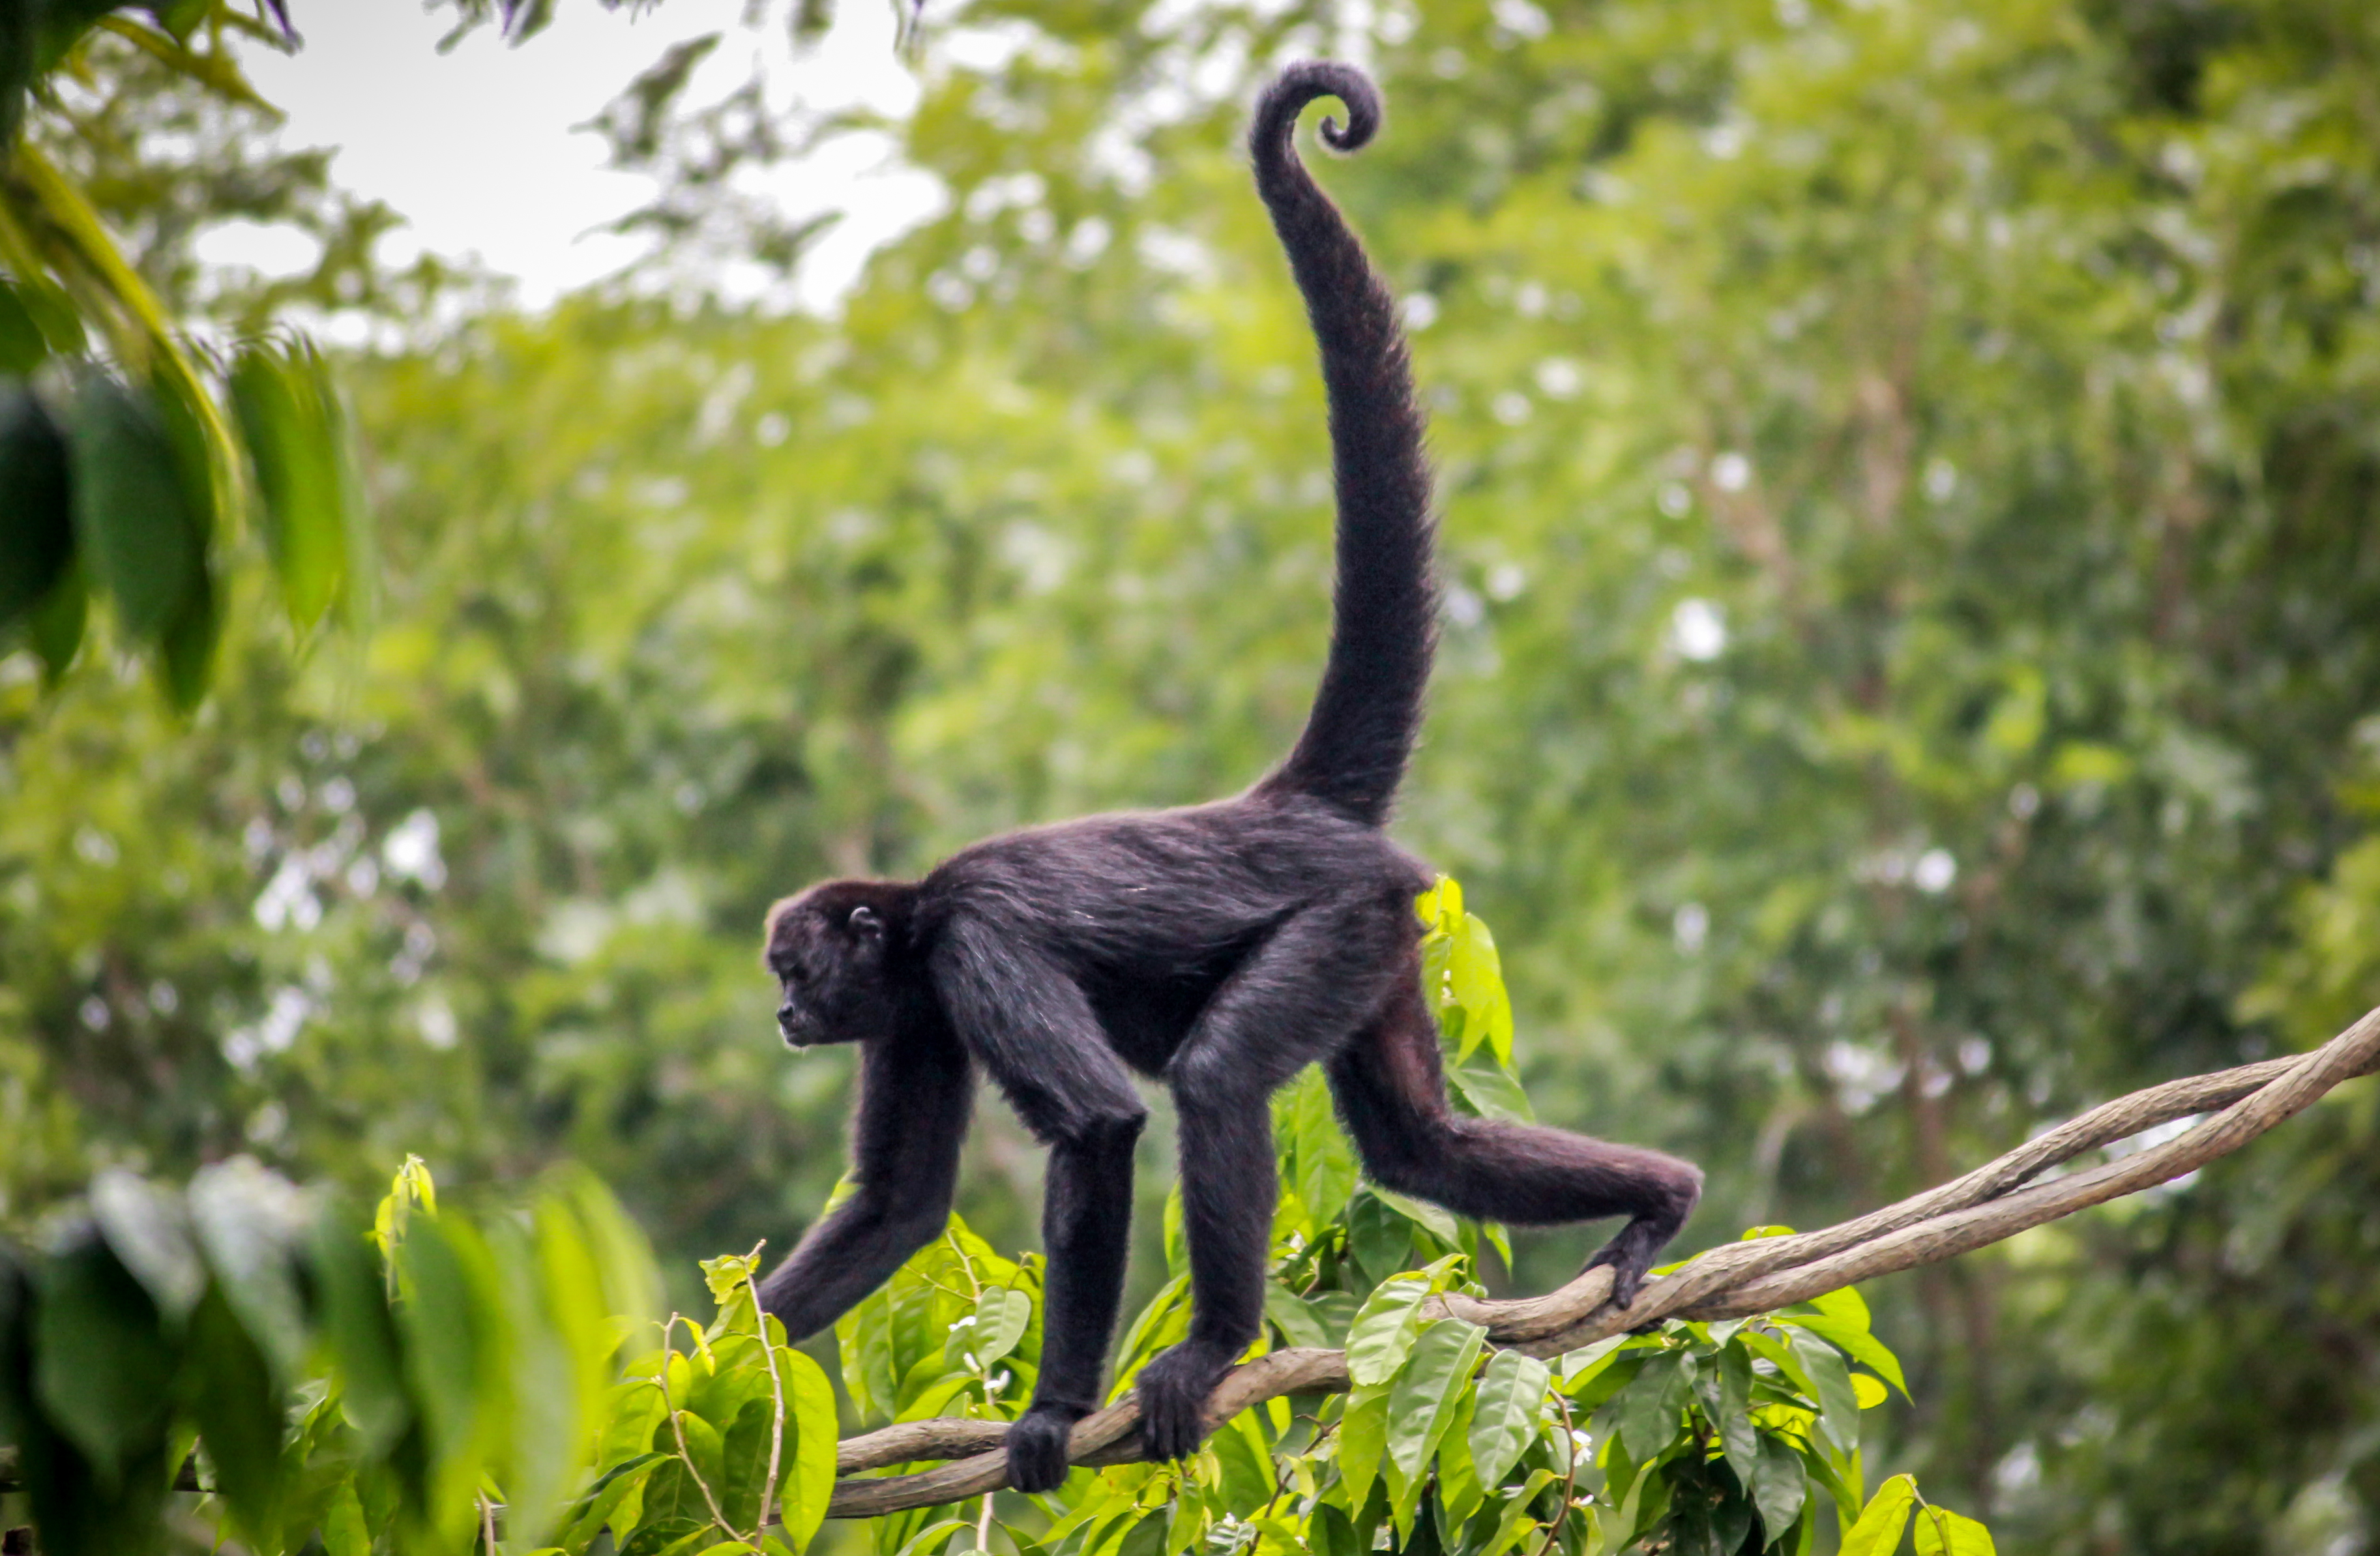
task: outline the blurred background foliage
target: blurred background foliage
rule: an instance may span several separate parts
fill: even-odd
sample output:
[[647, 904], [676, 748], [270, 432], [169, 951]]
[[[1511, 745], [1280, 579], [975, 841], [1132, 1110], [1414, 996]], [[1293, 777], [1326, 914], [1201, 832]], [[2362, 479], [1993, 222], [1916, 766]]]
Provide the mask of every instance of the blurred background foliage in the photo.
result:
[[[1252, 781], [1295, 731], [1324, 649], [1329, 490], [1309, 338], [1237, 150], [1253, 84], [1284, 55], [1337, 51], [1380, 72], [1392, 125], [1375, 150], [1323, 170], [1408, 303], [1444, 495], [1447, 623], [1429, 735], [1399, 828], [1498, 929], [1538, 1116], [1682, 1151], [1711, 1169], [1696, 1244], [1767, 1221], [1815, 1225], [1937, 1180], [2108, 1094], [2317, 1041], [2380, 997], [2380, 23], [2364, 0], [1295, 0], [1260, 5], [978, 0], [923, 18], [917, 112], [883, 128], [948, 191], [943, 213], [880, 253], [835, 318], [783, 314], [629, 276], [530, 317], [434, 262], [383, 274], [371, 241], [396, 215], [340, 195], [321, 155], [273, 151], [264, 114], [103, 40], [86, 84], [105, 137], [42, 130], [168, 310], [204, 339], [342, 310], [380, 322], [383, 347], [342, 361], [377, 532], [375, 626], [297, 653], [249, 531], [217, 531], [226, 621], [212, 699], [186, 720], [105, 640], [50, 691], [29, 648], [0, 660], [0, 1223], [26, 1229], [107, 1164], [173, 1175], [236, 1153], [363, 1186], [410, 1149], [449, 1181], [513, 1180], [573, 1155], [617, 1188], [691, 1285], [691, 1258], [795, 1236], [839, 1173], [848, 1056], [782, 1052], [754, 956], [765, 904], [826, 871], [911, 871], [988, 830], [1105, 807], [1194, 801]], [[2022, 1550], [2351, 1553], [2380, 1540], [2380, 1100], [2367, 1082], [2203, 1177], [1872, 1291], [1921, 1403], [1870, 1468], [1912, 1466]], [[653, 230], [794, 265], [808, 237], [735, 206], [734, 170], [859, 126], [821, 120], [759, 133], [662, 62], [602, 123], [620, 162], [663, 176]], [[995, 1105], [977, 1130], [962, 1209], [996, 1246], [1030, 1242], [1038, 1156]], [[263, 209], [324, 236], [322, 267], [270, 293], [192, 261], [193, 234]], [[1549, 1286], [1589, 1246], [1575, 1233], [1523, 1241], [1514, 1284]], [[755, 6], [750, 24], [816, 29], [819, 11]], [[1153, 1138], [1142, 1184], [1154, 1211], [1169, 1147]], [[1136, 1298], [1162, 1275], [1149, 1213]]]

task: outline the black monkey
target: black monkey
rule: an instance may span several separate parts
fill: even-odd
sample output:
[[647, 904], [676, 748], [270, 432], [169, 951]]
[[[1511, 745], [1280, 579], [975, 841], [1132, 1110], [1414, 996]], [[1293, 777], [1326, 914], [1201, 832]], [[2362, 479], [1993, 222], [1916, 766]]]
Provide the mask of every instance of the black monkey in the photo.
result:
[[1324, 1064], [1339, 1112], [1374, 1180], [1467, 1215], [1530, 1224], [1631, 1217], [1592, 1263], [1612, 1265], [1622, 1307], [1699, 1197], [1700, 1172], [1670, 1157], [1558, 1131], [1457, 1116], [1447, 1106], [1436, 1028], [1421, 991], [1415, 897], [1432, 878], [1380, 831], [1415, 736], [1433, 645], [1432, 520], [1422, 424], [1393, 302], [1344, 220], [1296, 157], [1291, 137], [1301, 108], [1328, 94], [1346, 105], [1346, 128], [1322, 120], [1321, 139], [1342, 152], [1363, 147], [1380, 125], [1380, 99], [1365, 75], [1342, 64], [1307, 63], [1287, 68], [1260, 99], [1250, 138], [1256, 177], [1308, 308], [1327, 386], [1338, 504], [1334, 634], [1309, 722], [1284, 764], [1239, 798], [1165, 812], [1098, 816], [973, 845], [917, 881], [844, 881], [817, 885], [771, 908], [765, 957], [784, 990], [778, 1021], [789, 1044], [860, 1041], [862, 1074], [855, 1132], [856, 1188], [763, 1283], [762, 1301], [795, 1339], [820, 1331], [945, 1225], [977, 1068], [986, 1071], [1050, 1153], [1043, 1229], [1048, 1260], [1043, 1354], [1034, 1403], [1006, 1436], [1013, 1485], [1043, 1492], [1064, 1478], [1069, 1428], [1096, 1406], [1124, 1270], [1134, 1145], [1146, 1119], [1131, 1072], [1163, 1080], [1177, 1108], [1194, 1310], [1187, 1335], [1138, 1375], [1146, 1449], [1172, 1460], [1196, 1450], [1206, 1397], [1258, 1331], [1276, 1185], [1268, 1097], [1309, 1063]]

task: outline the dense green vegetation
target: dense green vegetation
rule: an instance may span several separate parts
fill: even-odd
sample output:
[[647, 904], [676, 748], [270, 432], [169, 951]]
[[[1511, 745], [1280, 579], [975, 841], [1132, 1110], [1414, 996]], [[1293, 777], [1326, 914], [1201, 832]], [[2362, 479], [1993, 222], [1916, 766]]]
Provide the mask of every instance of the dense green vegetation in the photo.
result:
[[[0, 661], [0, 1214], [24, 1231], [111, 1163], [174, 1177], [236, 1152], [364, 1188], [410, 1149], [454, 1185], [524, 1178], [564, 1155], [594, 1167], [651, 1231], [688, 1311], [696, 1257], [789, 1242], [839, 1173], [844, 1060], [780, 1052], [753, 954], [766, 901], [828, 869], [907, 870], [990, 829], [1095, 808], [1196, 799], [1252, 780], [1294, 730], [1323, 649], [1328, 499], [1309, 343], [1236, 150], [1258, 62], [1330, 46], [1375, 63], [1392, 111], [1378, 146], [1324, 171], [1411, 304], [1444, 492], [1449, 610], [1432, 722], [1400, 831], [1498, 925], [1538, 1115], [1680, 1150], [1712, 1171], [1698, 1244], [1768, 1221], [1813, 1225], [1936, 1180], [2105, 1095], [2320, 1039], [2380, 994], [2380, 15], [2357, 0], [1448, 2], [1358, 8], [978, 4], [926, 31], [923, 104], [892, 134], [950, 192], [946, 213], [884, 252], [831, 322], [615, 288], [529, 318], [484, 308], [345, 368], [379, 533], [377, 628], [296, 655], [263, 567], [233, 565], [214, 696], [186, 720], [97, 633], [55, 694], [26, 650]], [[1911, 1466], [2019, 1550], [2354, 1550], [2380, 1527], [2380, 1091], [2364, 1082], [2203, 1178], [1870, 1293], [1917, 1404], [1878, 1413], [1869, 1468]], [[223, 147], [174, 116], [239, 115], [126, 66], [120, 180], [90, 187], [169, 305], [239, 325], [250, 298], [201, 286], [186, 244], [232, 197], [162, 223], [157, 191]], [[1037, 1161], [1007, 1118], [986, 1110], [961, 1208], [994, 1247], [1028, 1244]], [[666, 100], [641, 153], [701, 199], [706, 142]], [[1549, 1286], [1587, 1246], [1579, 1234], [1524, 1240], [1512, 1282]], [[1164, 1139], [1148, 1144], [1141, 1295], [1160, 1283]], [[443, 282], [349, 286], [369, 307], [412, 308]]]

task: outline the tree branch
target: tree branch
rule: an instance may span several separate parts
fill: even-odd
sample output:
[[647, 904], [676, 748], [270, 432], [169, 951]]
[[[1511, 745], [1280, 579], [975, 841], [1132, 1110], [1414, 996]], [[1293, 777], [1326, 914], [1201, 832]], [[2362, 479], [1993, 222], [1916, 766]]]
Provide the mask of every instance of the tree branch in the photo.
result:
[[[1772, 1311], [1875, 1276], [1940, 1262], [2077, 1210], [2179, 1177], [2234, 1150], [2299, 1112], [2343, 1080], [2380, 1070], [2380, 1009], [2374, 1010], [2317, 1051], [2156, 1086], [2100, 1105], [1958, 1179], [1835, 1227], [1801, 1234], [1723, 1246], [1645, 1287], [1625, 1311], [1607, 1308], [1611, 1270], [1599, 1267], [1543, 1297], [1489, 1302], [1452, 1294], [1432, 1300], [1428, 1316], [1452, 1316], [1483, 1325], [1495, 1343], [1548, 1357], [1663, 1318], [1714, 1319]], [[829, 1517], [858, 1518], [962, 1500], [1006, 1487], [1005, 1423], [943, 1418], [904, 1423], [844, 1441]], [[1277, 1351], [1235, 1368], [1210, 1397], [1206, 1414], [1210, 1428], [1259, 1403], [1286, 1394], [1341, 1392], [1351, 1386], [1342, 1352], [1310, 1348]], [[1138, 1459], [1138, 1405], [1130, 1395], [1076, 1424], [1068, 1445], [1072, 1463], [1098, 1465]], [[2101, 1165], [2035, 1183], [2042, 1174], [2088, 1151], [2168, 1122], [2212, 1112], [2174, 1139]], [[877, 1479], [858, 1472], [934, 1458], [953, 1461], [930, 1470]]]

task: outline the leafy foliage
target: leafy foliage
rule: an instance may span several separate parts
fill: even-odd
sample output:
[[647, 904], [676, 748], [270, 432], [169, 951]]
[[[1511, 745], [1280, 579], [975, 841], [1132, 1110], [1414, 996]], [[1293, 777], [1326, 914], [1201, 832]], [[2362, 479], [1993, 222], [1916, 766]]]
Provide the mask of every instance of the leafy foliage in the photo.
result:
[[488, 1483], [503, 1486], [507, 1524], [519, 1536], [547, 1529], [580, 1475], [583, 1445], [602, 1421], [624, 1318], [648, 1310], [655, 1291], [648, 1250], [607, 1193], [583, 1176], [561, 1174], [536, 1195], [474, 1218], [437, 1210], [427, 1173], [410, 1162], [371, 1224], [242, 1159], [204, 1171], [178, 1194], [122, 1172], [91, 1184], [88, 1216], [61, 1225], [39, 1254], [10, 1253], [0, 1271], [0, 1432], [12, 1445], [43, 1550], [63, 1556], [162, 1550], [167, 1495], [195, 1439], [200, 1478], [224, 1534], [260, 1552], [296, 1551], [318, 1538], [334, 1553], [363, 1552], [373, 1531], [408, 1551], [462, 1548], [489, 1515]]
[[[227, 0], [144, 6], [140, 19], [88, 0], [27, 0], [0, 23], [0, 392], [10, 432], [0, 440], [0, 550], [14, 576], [0, 590], [0, 644], [21, 636], [55, 684], [80, 651], [91, 590], [111, 601], [125, 644], [154, 654], [170, 701], [188, 712], [209, 688], [225, 604], [218, 555], [243, 513], [262, 523], [296, 629], [309, 633], [335, 603], [351, 614], [359, 599], [361, 510], [344, 413], [321, 357], [307, 344], [252, 343], [219, 375], [123, 252], [97, 209], [22, 124], [24, 99], [62, 118], [56, 82], [88, 80], [111, 48], [135, 50], [149, 63], [225, 102], [264, 107], [240, 73], [225, 34], [283, 42], [288, 20], [273, 5], [279, 33]], [[42, 402], [63, 402], [63, 435]]]

